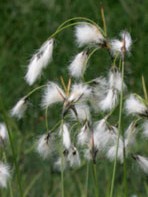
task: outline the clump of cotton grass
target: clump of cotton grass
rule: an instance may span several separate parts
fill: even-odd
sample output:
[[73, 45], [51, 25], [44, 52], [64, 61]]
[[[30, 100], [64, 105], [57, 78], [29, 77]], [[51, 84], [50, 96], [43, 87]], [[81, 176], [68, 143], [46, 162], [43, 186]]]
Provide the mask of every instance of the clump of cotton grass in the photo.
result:
[[141, 168], [144, 173], [148, 174], [148, 158], [140, 155], [133, 155], [134, 160], [135, 159], [139, 166]]
[[36, 144], [36, 150], [43, 159], [47, 159], [50, 155], [51, 156], [52, 153], [54, 149], [54, 145], [53, 140], [54, 142], [53, 138], [52, 133], [49, 132], [49, 133], [41, 135], [37, 141]]
[[53, 39], [49, 39], [51, 40], [47, 40], [41, 47], [33, 56], [30, 61], [29, 66], [28, 64], [28, 69], [26, 74], [25, 77], [26, 82], [30, 85], [33, 85], [38, 78], [40, 78], [41, 74], [42, 74], [42, 70], [51, 62], [52, 58], [53, 49], [54, 41]]
[[125, 109], [128, 115], [137, 115], [147, 117], [148, 115], [148, 107], [144, 102], [144, 100], [140, 97], [136, 95], [132, 94], [126, 99], [125, 105]]
[[0, 187], [2, 188], [6, 188], [9, 180], [11, 176], [10, 173], [10, 166], [7, 164], [2, 163], [4, 162], [0, 162]]
[[19, 119], [21, 119], [23, 117], [28, 105], [27, 97], [24, 97], [20, 99], [12, 109], [10, 113], [12, 114], [10, 115]]
[[42, 98], [42, 102], [41, 104], [43, 108], [46, 108], [53, 104], [61, 102], [63, 102], [65, 98], [66, 97], [64, 92], [57, 84], [53, 82], [49, 82], [47, 85], [47, 86], [44, 91], [44, 94]]
[[77, 78], [82, 78], [86, 69], [87, 60], [88, 56], [87, 53], [89, 52], [85, 51], [83, 51], [81, 52], [75, 56], [73, 60], [69, 66], [69, 72], [71, 76], [76, 78], [79, 79]]
[[148, 120], [146, 120], [143, 125], [143, 136], [147, 138], [148, 138]]
[[101, 44], [101, 45], [103, 44], [105, 39], [104, 38], [103, 33], [102, 35], [100, 28], [96, 26], [91, 24], [85, 23], [83, 23], [81, 24], [77, 26], [76, 25], [75, 33], [76, 41], [79, 47], [86, 45], [93, 44]]
[[3, 145], [5, 141], [6, 142], [7, 142], [9, 137], [8, 138], [8, 133], [6, 125], [4, 123], [0, 123], [0, 145]]
[[130, 36], [129, 32], [125, 31], [123, 31], [120, 33], [121, 39], [121, 40], [116, 39], [112, 39], [110, 42], [110, 50], [112, 55], [115, 56], [119, 55], [123, 56], [125, 54], [123, 53], [128, 53], [128, 55], [131, 49], [132, 42], [131, 35]]

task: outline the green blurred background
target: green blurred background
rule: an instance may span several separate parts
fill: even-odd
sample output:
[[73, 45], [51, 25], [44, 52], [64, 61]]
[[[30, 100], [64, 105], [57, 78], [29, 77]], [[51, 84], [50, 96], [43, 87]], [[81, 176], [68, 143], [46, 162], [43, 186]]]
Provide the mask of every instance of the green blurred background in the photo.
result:
[[[133, 40], [133, 45], [131, 55], [126, 62], [126, 72], [125, 77], [129, 91], [136, 92], [142, 94], [141, 75], [143, 74], [148, 85], [148, 19], [148, 0], [108, 0], [104, 1], [94, 0], [7, 0], [1, 0], [0, 3], [0, 95], [6, 110], [9, 111], [16, 101], [32, 89], [24, 82], [24, 77], [29, 59], [36, 49], [38, 49], [41, 45], [56, 29], [63, 21], [76, 16], [88, 17], [102, 26], [100, 10], [100, 3], [102, 2], [104, 7], [107, 26], [108, 38], [117, 37], [121, 30], [127, 30], [131, 33]], [[25, 189], [36, 174], [39, 176], [28, 195], [32, 197], [44, 197], [51, 196], [60, 197], [60, 175], [54, 173], [50, 167], [50, 161], [42, 161], [32, 149], [32, 145], [37, 135], [44, 132], [44, 113], [40, 108], [40, 94], [35, 94], [30, 102], [30, 107], [25, 118], [17, 123], [20, 132], [14, 133], [16, 144], [16, 150], [18, 154], [18, 160], [22, 172], [23, 188]], [[53, 61], [48, 67], [44, 73], [40, 81], [36, 83], [35, 87], [50, 80], [58, 81], [61, 75], [64, 77], [67, 73], [67, 67], [72, 56], [76, 54], [79, 50], [74, 41], [74, 28], [71, 28], [61, 33], [56, 39], [56, 44], [53, 56]], [[76, 197], [81, 195], [83, 189], [86, 166], [75, 172], [67, 172], [65, 180], [65, 189], [67, 197]], [[98, 51], [90, 62], [87, 77], [90, 78], [95, 77], [107, 72], [108, 67], [110, 66], [110, 60], [106, 52]], [[147, 179], [143, 174], [138, 177], [136, 173], [129, 170], [128, 179], [130, 185], [129, 192], [129, 197], [133, 194], [138, 194], [138, 197], [146, 197], [146, 191]], [[112, 164], [103, 160], [99, 164], [99, 168], [100, 178], [99, 176], [100, 197], [106, 196], [109, 189], [109, 185], [111, 178], [111, 174]], [[118, 171], [116, 179], [117, 182], [115, 196], [122, 197], [122, 186], [120, 187], [122, 172]], [[57, 113], [55, 108], [49, 115], [51, 127], [55, 123]], [[89, 196], [93, 197], [93, 184], [90, 176], [89, 189]], [[18, 196], [15, 181], [14, 182], [15, 197]], [[1, 194], [4, 196], [9, 196], [6, 190]], [[12, 162], [11, 153], [8, 161]], [[147, 142], [144, 147], [147, 149]]]

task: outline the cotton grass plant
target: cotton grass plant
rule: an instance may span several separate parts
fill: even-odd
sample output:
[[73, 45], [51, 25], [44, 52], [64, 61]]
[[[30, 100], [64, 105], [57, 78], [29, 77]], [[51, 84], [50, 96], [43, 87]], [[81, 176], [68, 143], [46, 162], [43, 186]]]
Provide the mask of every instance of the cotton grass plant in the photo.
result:
[[[148, 100], [145, 82], [143, 78], [144, 98], [135, 93], [128, 93], [128, 88], [126, 84], [125, 76], [126, 58], [130, 55], [132, 48], [132, 39], [129, 31], [122, 31], [119, 35], [119, 39], [115, 38], [110, 38], [107, 34], [106, 25], [103, 11], [102, 10], [103, 29], [93, 21], [89, 19], [81, 17], [76, 17], [68, 20], [61, 24], [57, 29], [43, 44], [34, 54], [31, 59], [27, 68], [25, 79], [26, 83], [33, 89], [17, 102], [10, 112], [11, 116], [22, 119], [30, 105], [28, 101], [34, 92], [42, 91], [42, 97], [39, 105], [41, 109], [45, 111], [45, 132], [40, 136], [36, 136], [35, 145], [36, 152], [44, 159], [52, 158], [54, 171], [61, 172], [61, 196], [64, 197], [65, 193], [64, 182], [64, 173], [68, 170], [76, 170], [87, 165], [86, 180], [86, 191], [84, 196], [88, 196], [87, 188], [89, 179], [89, 170], [92, 170], [95, 188], [95, 192], [94, 196], [99, 197], [99, 181], [96, 166], [102, 156], [108, 161], [113, 162], [112, 179], [110, 185], [110, 191], [108, 196], [113, 197], [115, 185], [115, 177], [117, 173], [117, 162], [121, 163], [124, 172], [123, 179], [125, 192], [124, 196], [127, 196], [126, 160], [129, 158], [146, 174], [148, 174], [148, 157], [142, 153], [138, 153], [134, 150], [135, 144], [140, 140], [136, 138], [138, 134], [142, 135], [148, 139]], [[65, 70], [65, 74], [70, 79], [66, 82], [63, 77], [58, 76], [59, 81], [49, 81], [45, 84], [33, 88], [33, 84], [38, 84], [38, 80], [46, 68], [52, 62], [52, 54], [57, 52], [54, 49], [54, 42], [62, 31], [73, 26], [76, 45], [79, 47], [79, 52], [72, 59], [70, 56], [70, 62]], [[85, 76], [88, 70], [89, 61], [98, 50], [106, 50], [110, 58], [110, 67], [106, 74], [97, 77], [88, 81]], [[52, 112], [53, 105], [57, 105], [59, 114], [57, 123], [51, 129], [48, 114]], [[5, 187], [9, 174], [9, 168], [0, 163], [4, 170], [0, 174], [0, 185]], [[128, 119], [130, 115], [132, 120], [126, 129], [127, 124], [124, 121], [127, 116]], [[2, 131], [0, 131], [1, 141], [8, 136]], [[112, 121], [112, 117], [116, 117], [116, 121]], [[140, 134], [140, 125], [143, 131]]]

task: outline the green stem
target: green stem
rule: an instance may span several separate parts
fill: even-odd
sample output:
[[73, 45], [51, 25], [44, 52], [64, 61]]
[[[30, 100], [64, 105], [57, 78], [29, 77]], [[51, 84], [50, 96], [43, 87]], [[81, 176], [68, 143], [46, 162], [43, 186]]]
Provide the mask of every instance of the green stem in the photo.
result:
[[33, 94], [33, 93], [42, 88], [48, 86], [46, 85], [42, 85], [38, 87], [33, 89], [33, 90], [28, 93], [25, 97], [27, 98]]
[[124, 61], [122, 61], [122, 72], [121, 70], [122, 74], [121, 72], [122, 76], [122, 88], [120, 96], [120, 100], [119, 113], [118, 128], [118, 135], [117, 139], [116, 154], [114, 163], [113, 170], [112, 179], [111, 184], [110, 197], [113, 197], [114, 185], [115, 181], [115, 177], [117, 164], [117, 160], [118, 150], [119, 142], [121, 127], [122, 120], [122, 116], [123, 100], [123, 88], [124, 72]]
[[105, 17], [104, 13], [104, 9], [102, 5], [101, 8], [101, 15], [103, 24], [104, 34], [106, 37], [107, 35], [107, 29]]
[[86, 63], [84, 64], [87, 64], [92, 55], [100, 48], [95, 48], [88, 56], [86, 60]]
[[48, 132], [49, 131], [48, 120], [48, 106], [45, 110], [45, 119], [46, 131]]
[[[65, 26], [62, 25], [62, 27], [57, 29], [48, 39], [50, 39], [54, 37], [62, 31], [70, 27], [80, 24], [84, 23], [82, 22], [76, 22], [69, 24]], [[104, 34], [103, 30], [95, 23], [95, 25], [98, 29], [99, 27], [99, 29], [102, 33], [103, 34]], [[88, 24], [90, 24], [89, 22]]]
[[87, 163], [86, 176], [85, 189], [85, 197], [89, 196], [88, 195], [88, 187], [89, 173], [89, 160]]
[[[64, 159], [63, 150], [61, 147], [61, 156], [62, 160], [61, 173], [61, 189], [62, 197], [64, 197], [64, 167], [63, 169], [64, 165]], [[63, 128], [62, 124], [63, 126], [63, 119], [62, 119], [61, 124], [62, 128]], [[62, 144], [63, 144], [63, 143], [62, 142]]]
[[95, 197], [98, 197], [99, 196], [98, 187], [97, 180], [98, 182], [97, 175], [96, 164], [92, 163], [93, 167], [92, 165], [93, 175], [94, 182], [95, 190]]
[[74, 20], [82, 20], [87, 21], [95, 25], [96, 26], [98, 26], [94, 21], [88, 18], [84, 17], [75, 17], [71, 18], [63, 22], [57, 29], [58, 30], [64, 26], [66, 24]]

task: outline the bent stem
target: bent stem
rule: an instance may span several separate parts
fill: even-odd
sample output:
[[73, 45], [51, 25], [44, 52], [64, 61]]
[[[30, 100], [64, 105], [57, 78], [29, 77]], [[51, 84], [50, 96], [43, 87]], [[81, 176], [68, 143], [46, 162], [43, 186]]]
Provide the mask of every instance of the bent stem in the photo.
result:
[[114, 185], [115, 181], [115, 177], [117, 164], [117, 160], [118, 150], [119, 142], [121, 127], [122, 120], [122, 116], [123, 100], [123, 88], [124, 72], [124, 60], [123, 60], [121, 65], [122, 69], [121, 67], [122, 71], [121, 70], [122, 78], [122, 88], [120, 96], [120, 100], [119, 113], [118, 128], [118, 133], [117, 142], [116, 149], [116, 153], [113, 169], [113, 171], [111, 184], [110, 197], [113, 197]]
[[32, 95], [32, 94], [40, 89], [43, 89], [41, 88], [48, 86], [46, 85], [42, 85], [38, 87], [33, 89], [33, 90], [28, 93], [25, 97], [27, 98]]
[[71, 18], [63, 22], [57, 29], [58, 30], [64, 26], [66, 24], [74, 20], [82, 20], [87, 21], [95, 25], [96, 26], [98, 26], [94, 21], [88, 18], [84, 17], [75, 17]]

